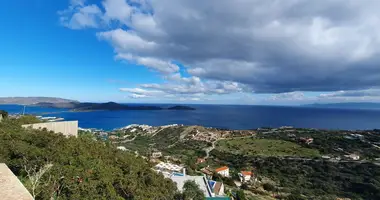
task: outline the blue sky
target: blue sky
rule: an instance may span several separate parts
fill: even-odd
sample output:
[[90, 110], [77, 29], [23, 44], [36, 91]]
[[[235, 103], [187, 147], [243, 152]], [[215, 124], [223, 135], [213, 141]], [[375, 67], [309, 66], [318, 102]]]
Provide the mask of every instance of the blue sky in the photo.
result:
[[[380, 100], [380, 69], [378, 55], [380, 51], [380, 29], [374, 27], [380, 20], [379, 14], [368, 1], [363, 1], [359, 6], [351, 2], [338, 12], [332, 12], [332, 8], [342, 5], [345, 1], [328, 1], [308, 4], [304, 1], [277, 3], [270, 1], [246, 1], [236, 4], [224, 0], [218, 1], [196, 2], [188, 0], [171, 1], [167, 0], [55, 0], [13, 0], [7, 2], [1, 7], [0, 56], [0, 85], [2, 97], [17, 96], [47, 96], [99, 102], [106, 101], [151, 103], [162, 102], [237, 104], [298, 104], [319, 102], [366, 101], [376, 102]], [[309, 11], [303, 15], [301, 9]]]

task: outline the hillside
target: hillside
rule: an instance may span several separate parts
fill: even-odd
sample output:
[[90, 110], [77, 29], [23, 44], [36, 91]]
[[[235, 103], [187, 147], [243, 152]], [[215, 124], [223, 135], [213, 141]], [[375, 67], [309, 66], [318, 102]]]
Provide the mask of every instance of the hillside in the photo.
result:
[[[245, 183], [244, 188], [247, 194], [253, 194], [252, 198], [256, 200], [256, 195], [269, 197], [275, 193], [283, 199], [337, 199], [337, 197], [355, 199], [380, 199], [380, 163], [376, 160], [380, 160], [380, 136], [378, 130], [368, 131], [341, 131], [310, 129], [301, 129], [289, 127], [275, 128], [263, 128], [255, 130], [226, 130], [196, 126], [169, 125], [165, 126], [131, 125], [118, 130], [108, 132], [109, 141], [130, 151], [140, 155], [149, 157], [153, 151], [160, 151], [162, 155], [161, 159], [181, 163], [187, 166], [188, 173], [196, 175], [206, 167], [210, 172], [222, 166], [229, 166], [231, 178], [223, 178], [213, 175], [214, 179], [221, 180], [232, 189], [238, 189], [234, 182], [239, 182], [238, 173], [242, 170], [248, 170], [254, 173], [258, 180]], [[361, 156], [356, 160], [350, 157], [353, 153]], [[311, 143], [306, 143], [304, 138], [312, 138]], [[198, 158], [203, 158], [205, 162], [197, 163]]]
[[[11, 119], [7, 119], [0, 123], [0, 163], [6, 163], [16, 176], [17, 175], [27, 189], [39, 199], [144, 199], [173, 199], [176, 192], [176, 187], [172, 181], [167, 179], [151, 170], [146, 161], [131, 154], [116, 149], [116, 147], [109, 143], [95, 141], [90, 137], [84, 136], [77, 138], [67, 138], [62, 135], [50, 133], [43, 130], [30, 130], [22, 129], [20, 125], [24, 123], [28, 123], [36, 119], [28, 116], [17, 120]], [[31, 177], [34, 177], [40, 171], [45, 171], [39, 181], [34, 191]]]

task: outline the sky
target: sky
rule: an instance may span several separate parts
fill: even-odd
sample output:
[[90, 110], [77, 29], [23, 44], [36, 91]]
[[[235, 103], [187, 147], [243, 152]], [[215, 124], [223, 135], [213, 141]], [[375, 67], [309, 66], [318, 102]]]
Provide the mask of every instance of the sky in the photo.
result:
[[0, 97], [29, 96], [59, 97], [83, 101], [101, 102], [110, 101], [125, 103], [174, 103], [295, 105], [313, 103], [352, 102], [380, 102], [380, 11], [380, 1], [366, 0], [234, 0], [54, 0], [13, 0], [4, 2], [0, 10]]

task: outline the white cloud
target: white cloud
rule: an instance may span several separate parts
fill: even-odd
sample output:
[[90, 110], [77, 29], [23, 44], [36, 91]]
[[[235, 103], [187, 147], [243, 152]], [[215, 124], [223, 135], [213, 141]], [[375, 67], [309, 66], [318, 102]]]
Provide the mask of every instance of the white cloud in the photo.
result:
[[98, 38], [104, 40], [109, 41], [115, 48], [116, 52], [121, 53], [125, 52], [128, 53], [141, 53], [154, 50], [157, 46], [155, 42], [145, 40], [138, 35], [133, 31], [127, 31], [120, 29], [116, 29], [110, 31], [97, 33]]
[[179, 67], [176, 65], [168, 61], [165, 61], [150, 57], [142, 57], [134, 56], [130, 54], [120, 54], [116, 56], [119, 59], [123, 59], [127, 60], [131, 62], [135, 62], [136, 64], [144, 66], [159, 72], [163, 74], [169, 74], [174, 73], [179, 71]]
[[138, 94], [131, 94], [130, 97], [135, 99], [144, 98], [148, 97], [149, 96]]
[[130, 16], [133, 10], [133, 8], [124, 0], [104, 0], [102, 3], [103, 6], [105, 10], [104, 19], [107, 21], [112, 20], [116, 20], [122, 23], [123, 23], [127, 24], [130, 19]]
[[287, 101], [295, 101], [304, 100], [305, 96], [303, 92], [299, 92], [295, 91], [297, 92], [292, 92], [284, 93], [273, 95], [270, 99], [270, 100], [279, 101], [279, 100], [282, 101], [286, 100]]
[[71, 5], [75, 6], [79, 5], [80, 6], [84, 6], [84, 5], [86, 1], [87, 0], [72, 0], [70, 1]]
[[84, 1], [74, 0], [73, 0], [71, 5], [68, 9], [61, 11], [57, 12], [60, 16], [60, 21], [62, 25], [67, 27], [71, 29], [97, 28], [101, 25], [100, 24], [99, 20], [102, 15], [102, 13], [98, 6], [94, 4], [92, 5], [84, 6]]
[[[379, 1], [363, 0], [327, 0], [323, 1], [297, 0], [282, 1], [272, 0], [253, 0], [249, 1], [211, 0], [207, 1], [189, 0], [103, 0], [101, 5], [105, 12], [90, 12], [83, 1], [76, 0], [61, 17], [61, 21], [68, 27], [75, 28], [97, 27], [102, 28], [101, 24], [108, 22], [108, 29], [99, 29], [98, 38], [108, 42], [114, 47], [116, 58], [142, 65], [161, 73], [167, 82], [160, 84], [145, 84], [141, 88], [159, 90], [169, 94], [225, 94], [239, 92], [272, 93], [284, 93], [273, 96], [273, 99], [289, 99], [298, 100], [304, 98], [301, 91], [322, 91], [331, 92], [343, 90], [346, 98], [349, 91], [365, 90], [380, 86], [380, 26]], [[191, 77], [183, 78], [179, 72], [179, 68], [173, 61], [183, 64]]]

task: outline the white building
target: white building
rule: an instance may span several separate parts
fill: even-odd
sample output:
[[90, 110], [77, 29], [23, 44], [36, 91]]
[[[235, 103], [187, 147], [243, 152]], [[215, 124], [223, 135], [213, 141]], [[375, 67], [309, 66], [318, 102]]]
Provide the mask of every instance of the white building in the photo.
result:
[[353, 160], [359, 160], [360, 158], [360, 156], [356, 154], [348, 154], [350, 155], [345, 155], [346, 158], [349, 158]]
[[42, 123], [30, 124], [22, 125], [23, 128], [42, 129], [46, 128], [48, 131], [52, 131], [56, 133], [61, 133], [66, 136], [72, 136], [77, 137], [78, 135], [78, 121], [65, 121], [63, 122], [52, 122]]
[[117, 148], [118, 150], [127, 151], [126, 147], [122, 146], [118, 146]]
[[177, 165], [170, 163], [161, 162], [157, 164], [153, 169], [154, 170], [158, 173], [162, 173], [164, 176], [169, 178], [173, 173], [181, 173], [184, 169], [184, 167], [182, 166]]
[[152, 155], [153, 158], [157, 158], [162, 157], [162, 152], [153, 152]]
[[221, 167], [215, 170], [216, 172], [217, 173], [225, 177], [229, 177], [230, 176], [229, 173], [229, 168], [226, 166], [222, 166], [224, 167]]
[[242, 172], [238, 174], [241, 182], [249, 182], [251, 180], [252, 176], [252, 172], [250, 171], [240, 171]]

